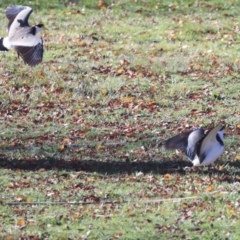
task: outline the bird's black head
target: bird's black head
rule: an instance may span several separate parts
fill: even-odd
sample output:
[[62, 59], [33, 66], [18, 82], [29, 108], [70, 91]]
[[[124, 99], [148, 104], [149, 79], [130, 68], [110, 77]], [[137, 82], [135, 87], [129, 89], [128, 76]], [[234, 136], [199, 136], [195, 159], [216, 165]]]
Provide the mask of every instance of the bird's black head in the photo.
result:
[[35, 35], [39, 32], [44, 28], [44, 24], [38, 24], [36, 25], [30, 29], [29, 33]]
[[36, 26], [40, 28], [43, 28], [44, 26], [44, 24], [37, 24]]

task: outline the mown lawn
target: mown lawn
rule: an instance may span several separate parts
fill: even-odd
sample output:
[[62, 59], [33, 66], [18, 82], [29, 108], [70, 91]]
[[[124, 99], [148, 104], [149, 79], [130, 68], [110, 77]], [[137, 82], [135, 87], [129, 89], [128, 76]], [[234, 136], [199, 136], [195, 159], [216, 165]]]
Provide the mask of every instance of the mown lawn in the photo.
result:
[[[0, 53], [0, 193], [0, 236], [5, 239], [239, 239], [240, 203], [240, 145], [239, 141], [240, 127], [240, 80], [240, 5], [238, 1], [213, 0], [209, 1], [120, 1], [112, 2], [86, 1], [82, 3], [59, 5], [55, 2], [31, 2], [34, 11], [29, 20], [30, 24], [44, 23], [47, 29], [41, 33], [45, 45], [44, 62], [34, 68], [28, 68], [13, 50]], [[198, 125], [208, 129], [220, 123], [226, 123], [225, 152], [216, 163], [216, 168], [210, 172], [206, 167], [189, 172], [182, 169], [192, 165], [181, 152], [167, 152], [162, 145], [163, 140]], [[6, 36], [7, 21], [4, 11], [8, 4], [0, 2], [1, 36]], [[208, 178], [212, 172], [212, 181]], [[27, 1], [21, 3], [29, 5]]]

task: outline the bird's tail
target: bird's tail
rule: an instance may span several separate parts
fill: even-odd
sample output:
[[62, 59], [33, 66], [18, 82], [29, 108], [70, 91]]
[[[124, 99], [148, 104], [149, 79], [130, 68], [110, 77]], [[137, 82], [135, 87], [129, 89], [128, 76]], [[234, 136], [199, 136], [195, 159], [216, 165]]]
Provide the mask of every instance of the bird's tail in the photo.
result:
[[0, 51], [8, 51], [10, 49], [10, 45], [7, 38], [0, 38]]

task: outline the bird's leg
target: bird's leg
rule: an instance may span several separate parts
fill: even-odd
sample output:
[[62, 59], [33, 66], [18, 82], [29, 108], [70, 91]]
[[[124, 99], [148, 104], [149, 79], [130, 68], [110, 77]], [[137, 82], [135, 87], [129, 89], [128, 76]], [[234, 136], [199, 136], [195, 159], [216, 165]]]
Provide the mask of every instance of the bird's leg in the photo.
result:
[[214, 164], [210, 164], [208, 167], [209, 174], [210, 180], [211, 185], [212, 183], [212, 178], [213, 172], [214, 170], [218, 170], [215, 166]]
[[209, 174], [209, 178], [211, 185], [212, 183], [212, 173], [214, 172], [210, 171]]

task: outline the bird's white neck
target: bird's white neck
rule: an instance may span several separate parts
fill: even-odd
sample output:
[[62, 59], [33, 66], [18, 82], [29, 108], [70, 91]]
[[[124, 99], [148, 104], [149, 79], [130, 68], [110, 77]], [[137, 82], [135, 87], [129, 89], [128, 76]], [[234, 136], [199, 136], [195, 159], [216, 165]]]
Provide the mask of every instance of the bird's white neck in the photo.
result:
[[36, 25], [35, 27], [36, 33], [34, 34], [37, 34], [41, 31], [43, 27], [40, 27]]
[[224, 130], [220, 131], [219, 130], [218, 134], [221, 140], [223, 141], [223, 138]]

